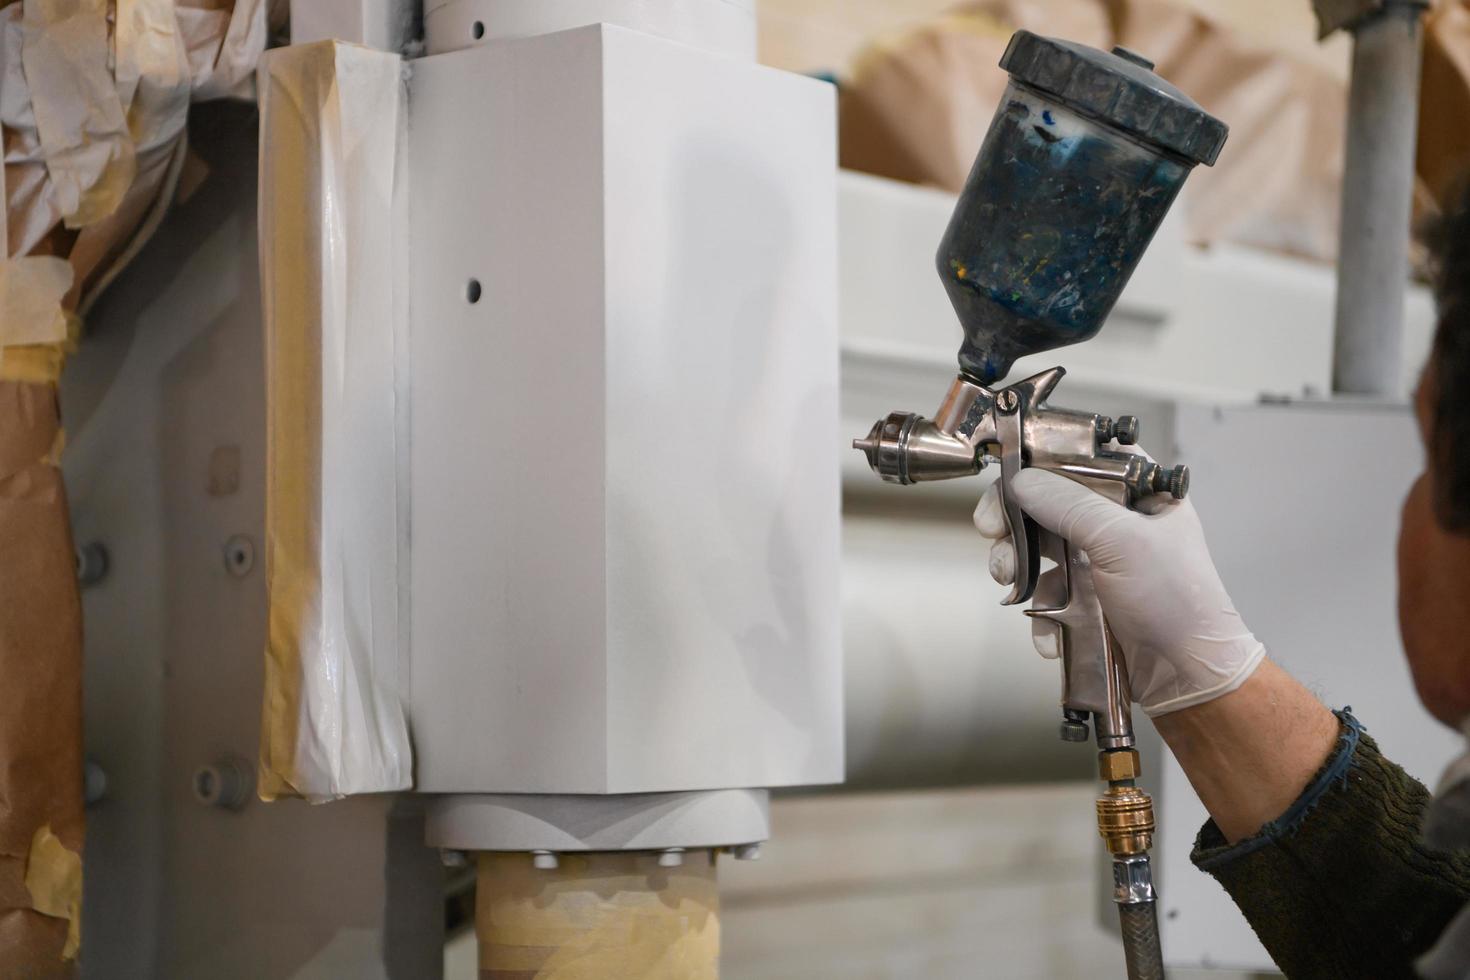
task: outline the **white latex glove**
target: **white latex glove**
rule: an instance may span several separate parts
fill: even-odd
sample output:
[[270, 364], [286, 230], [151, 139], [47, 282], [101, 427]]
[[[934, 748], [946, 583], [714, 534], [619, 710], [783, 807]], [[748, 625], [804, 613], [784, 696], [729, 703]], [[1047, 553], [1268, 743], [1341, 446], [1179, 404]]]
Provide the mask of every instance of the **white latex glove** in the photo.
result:
[[[1155, 716], [1214, 699], [1239, 687], [1262, 661], [1266, 650], [1245, 626], [1225, 590], [1211, 557], [1193, 504], [1159, 495], [1141, 502], [1141, 510], [1128, 510], [1063, 475], [1028, 467], [1012, 481], [1012, 491], [1021, 508], [1039, 524], [1084, 549], [1090, 561], [1096, 592], [1108, 621], [1124, 652], [1132, 695], [1148, 715]], [[997, 481], [986, 490], [973, 516], [979, 533], [994, 540], [990, 557], [991, 576], [1005, 586], [1015, 581], [1015, 555], [1007, 533]], [[1036, 617], [1033, 621], [1033, 641], [1042, 656], [1059, 657], [1059, 625]], [[1064, 584], [1060, 568], [1042, 574], [1035, 594], [1045, 605], [1059, 603]]]

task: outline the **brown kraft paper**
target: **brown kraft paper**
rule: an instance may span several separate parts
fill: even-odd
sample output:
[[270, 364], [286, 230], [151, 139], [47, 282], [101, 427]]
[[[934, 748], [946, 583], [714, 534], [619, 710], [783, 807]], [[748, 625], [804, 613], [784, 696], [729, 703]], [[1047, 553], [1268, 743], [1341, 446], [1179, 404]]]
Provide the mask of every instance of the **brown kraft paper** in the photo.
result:
[[0, 979], [21, 980], [72, 976], [79, 925], [80, 863], [83, 841], [81, 705], [82, 638], [80, 606], [65, 492], [57, 462], [61, 433], [56, 391], [53, 384], [0, 380]]

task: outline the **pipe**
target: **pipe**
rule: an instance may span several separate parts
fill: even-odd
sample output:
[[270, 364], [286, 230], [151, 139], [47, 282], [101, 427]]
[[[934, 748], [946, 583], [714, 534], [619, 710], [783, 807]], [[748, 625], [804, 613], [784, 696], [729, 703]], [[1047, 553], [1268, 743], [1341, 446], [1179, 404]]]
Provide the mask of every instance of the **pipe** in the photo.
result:
[[1402, 339], [1415, 156], [1422, 32], [1420, 3], [1391, 0], [1356, 26], [1346, 141], [1346, 156], [1342, 192], [1334, 357], [1334, 390], [1339, 393], [1395, 398], [1402, 394]]
[[549, 855], [518, 852], [480, 852], [477, 869], [476, 920], [480, 980], [535, 980], [539, 978], [637, 977], [652, 980], [717, 980], [720, 943], [720, 923], [715, 850], [701, 850], [678, 854], [636, 851]]

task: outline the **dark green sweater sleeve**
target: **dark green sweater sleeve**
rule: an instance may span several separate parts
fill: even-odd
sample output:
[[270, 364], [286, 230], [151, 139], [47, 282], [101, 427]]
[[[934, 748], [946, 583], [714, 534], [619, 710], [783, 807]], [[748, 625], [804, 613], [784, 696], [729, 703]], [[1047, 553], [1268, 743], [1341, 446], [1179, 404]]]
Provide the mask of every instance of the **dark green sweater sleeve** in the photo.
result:
[[1295, 804], [1253, 837], [1229, 846], [1212, 820], [1204, 824], [1191, 859], [1225, 888], [1279, 967], [1292, 980], [1365, 977], [1385, 979], [1414, 977], [1413, 960], [1433, 944], [1451, 918], [1470, 900], [1470, 856], [1434, 851], [1421, 842], [1421, 824], [1431, 794], [1381, 753], [1353, 716], [1344, 710], [1338, 747]]

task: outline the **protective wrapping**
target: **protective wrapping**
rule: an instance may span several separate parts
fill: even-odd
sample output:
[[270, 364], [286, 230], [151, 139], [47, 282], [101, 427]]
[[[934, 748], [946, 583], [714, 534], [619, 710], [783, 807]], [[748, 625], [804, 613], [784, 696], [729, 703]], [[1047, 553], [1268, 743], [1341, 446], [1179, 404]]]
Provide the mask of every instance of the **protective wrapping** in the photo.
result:
[[399, 136], [405, 114], [400, 57], [330, 41], [271, 51], [261, 61], [260, 249], [266, 339], [268, 423], [266, 570], [269, 601], [260, 793], [266, 800], [287, 792], [320, 802], [351, 793], [399, 790], [411, 785], [411, 757], [404, 711], [408, 613], [398, 571], [405, 558], [407, 485], [400, 467], [406, 367], [406, 263], [395, 252], [405, 239]]
[[13, 346], [0, 349], [0, 582], [0, 680], [4, 694], [0, 710], [0, 977], [67, 977], [80, 940], [81, 862], [84, 825], [82, 793], [81, 698], [82, 648], [80, 607], [65, 493], [57, 461], [62, 440], [55, 384], [14, 379], [43, 373], [35, 369], [55, 356], [36, 346]]

